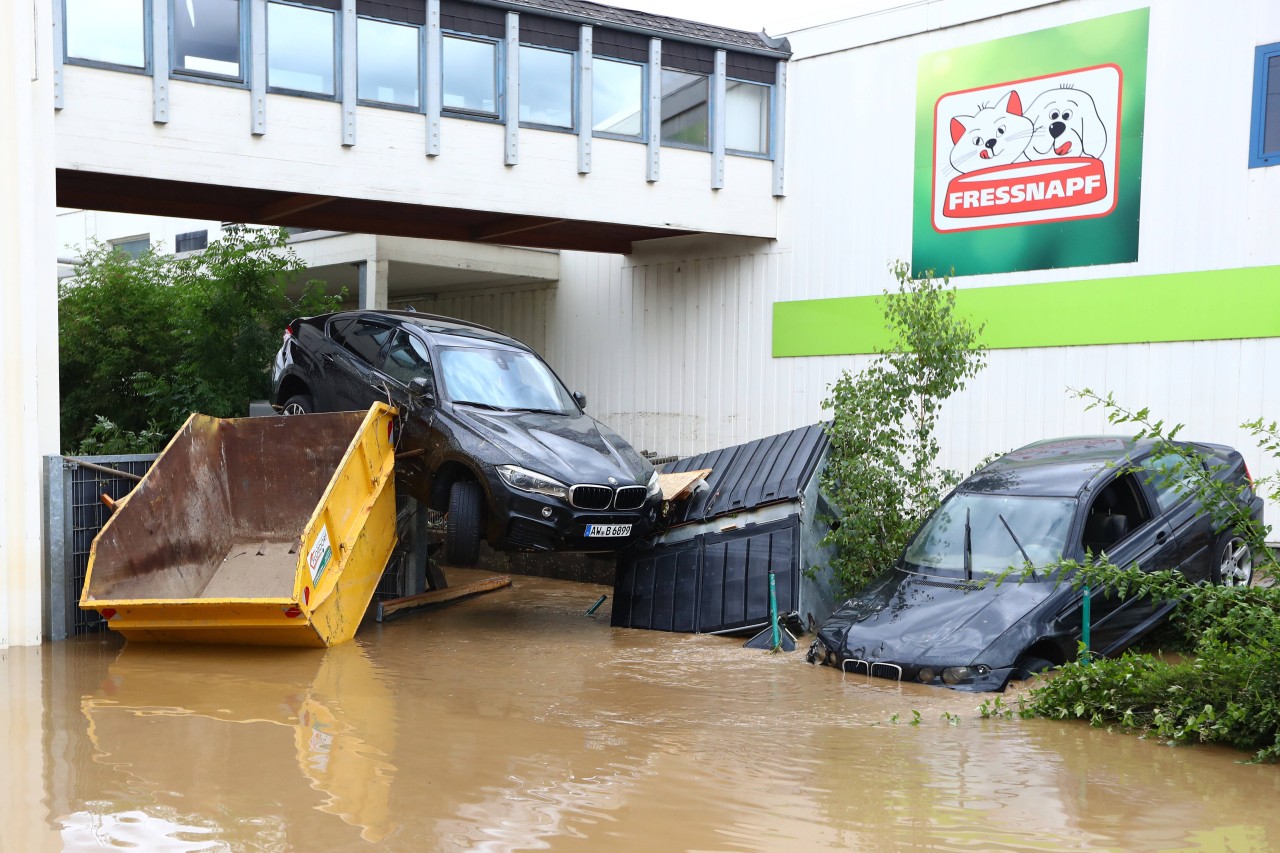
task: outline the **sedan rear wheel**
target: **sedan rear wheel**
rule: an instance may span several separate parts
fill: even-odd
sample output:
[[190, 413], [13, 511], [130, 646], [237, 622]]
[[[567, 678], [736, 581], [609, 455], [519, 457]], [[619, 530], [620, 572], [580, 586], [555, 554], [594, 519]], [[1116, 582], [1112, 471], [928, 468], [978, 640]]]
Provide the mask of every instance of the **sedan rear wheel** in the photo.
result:
[[1226, 586], [1249, 586], [1252, 580], [1253, 564], [1251, 549], [1242, 537], [1228, 532], [1220, 537], [1216, 551], [1213, 567], [1214, 576], [1212, 579], [1214, 583]]
[[283, 415], [296, 415], [309, 414], [315, 412], [315, 407], [313, 399], [310, 395], [302, 394], [291, 396], [286, 402], [281, 411]]

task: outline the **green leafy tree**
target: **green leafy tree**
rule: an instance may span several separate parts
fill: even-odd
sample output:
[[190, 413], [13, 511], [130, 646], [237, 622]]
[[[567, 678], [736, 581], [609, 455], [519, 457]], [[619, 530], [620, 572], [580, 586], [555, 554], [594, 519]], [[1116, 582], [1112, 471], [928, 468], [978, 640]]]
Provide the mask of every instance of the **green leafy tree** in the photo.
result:
[[821, 485], [839, 520], [823, 541], [834, 550], [831, 565], [837, 582], [847, 595], [863, 585], [895, 561], [911, 534], [961, 476], [956, 472], [937, 468], [936, 462], [940, 449], [936, 433], [943, 402], [959, 390], [986, 365], [986, 348], [979, 342], [983, 328], [956, 314], [954, 290], [946, 277], [938, 278], [930, 271], [913, 280], [908, 264], [900, 261], [890, 266], [898, 289], [883, 296], [884, 319], [895, 343], [856, 375], [845, 370], [822, 405], [833, 414], [826, 430], [832, 446]]
[[220, 417], [245, 415], [249, 401], [267, 397], [270, 386], [270, 364], [284, 327], [293, 317], [335, 311], [342, 298], [325, 296], [323, 282], [306, 281], [299, 299], [290, 299], [285, 290], [304, 268], [282, 229], [233, 226], [202, 252], [178, 258], [150, 250], [135, 260], [104, 244], [95, 244], [86, 251], [76, 277], [60, 286], [59, 321], [63, 444], [82, 453], [104, 446], [131, 446], [134, 450], [159, 448], [193, 410]]

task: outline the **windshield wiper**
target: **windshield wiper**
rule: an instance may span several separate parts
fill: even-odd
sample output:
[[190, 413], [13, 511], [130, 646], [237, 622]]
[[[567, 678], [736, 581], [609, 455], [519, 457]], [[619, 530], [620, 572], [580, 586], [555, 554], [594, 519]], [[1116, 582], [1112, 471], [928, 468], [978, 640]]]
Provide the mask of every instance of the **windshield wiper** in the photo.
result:
[[452, 402], [456, 405], [466, 405], [491, 410], [504, 412], [509, 410], [503, 407], [492, 404], [477, 401], [461, 400], [455, 400]]
[[566, 411], [542, 408], [524, 407], [512, 407], [506, 411], [529, 413], [536, 413], [558, 415], [563, 415], [568, 413]]
[[1005, 519], [1002, 514], [998, 514], [999, 519], [1021, 553], [1026, 563], [1031, 569], [1031, 577], [1034, 582], [1037, 578], [1032, 561], [1009, 524]]
[[972, 546], [970, 516], [971, 510], [966, 506], [966, 516], [964, 532], [963, 551], [963, 562], [965, 577], [966, 581], [972, 581]]

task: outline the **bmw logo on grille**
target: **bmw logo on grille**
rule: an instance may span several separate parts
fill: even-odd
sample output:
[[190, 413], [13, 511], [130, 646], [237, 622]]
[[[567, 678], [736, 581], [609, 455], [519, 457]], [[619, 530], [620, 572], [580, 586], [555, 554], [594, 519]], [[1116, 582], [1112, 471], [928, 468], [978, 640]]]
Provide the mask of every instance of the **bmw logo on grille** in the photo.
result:
[[608, 476], [608, 482], [612, 485], [616, 485], [617, 481], [614, 477], [610, 476], [609, 478]]

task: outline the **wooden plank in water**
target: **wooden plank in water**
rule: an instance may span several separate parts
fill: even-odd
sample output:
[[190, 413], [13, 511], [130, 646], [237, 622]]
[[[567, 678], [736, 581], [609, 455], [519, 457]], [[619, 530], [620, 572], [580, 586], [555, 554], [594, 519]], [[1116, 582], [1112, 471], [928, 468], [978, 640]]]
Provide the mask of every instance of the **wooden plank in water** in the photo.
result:
[[471, 583], [385, 601], [378, 602], [376, 615], [376, 619], [379, 623], [394, 615], [425, 606], [444, 603], [509, 586], [512, 582], [511, 576], [499, 575]]

